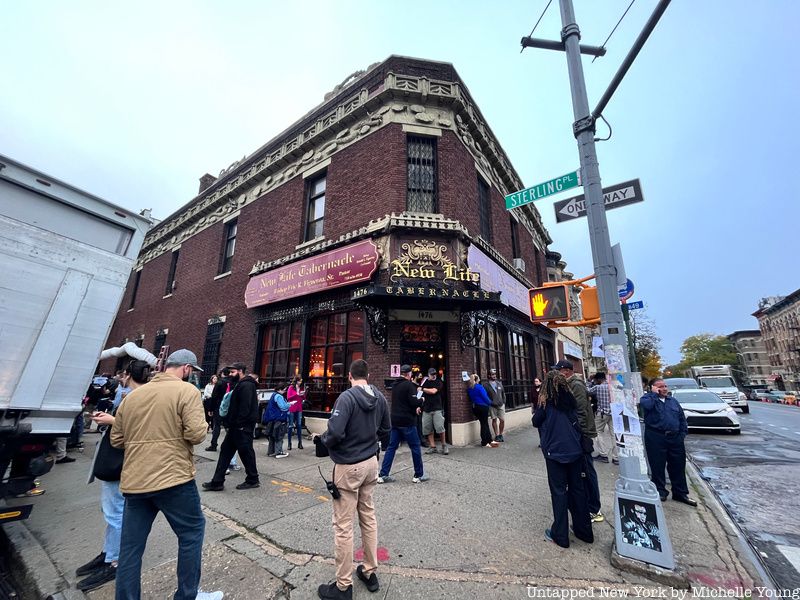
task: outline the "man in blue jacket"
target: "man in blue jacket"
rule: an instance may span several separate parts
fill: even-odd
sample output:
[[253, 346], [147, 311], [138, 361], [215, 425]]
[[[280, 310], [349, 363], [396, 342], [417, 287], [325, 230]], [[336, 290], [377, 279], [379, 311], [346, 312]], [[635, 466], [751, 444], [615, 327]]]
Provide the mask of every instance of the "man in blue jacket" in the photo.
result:
[[685, 474], [686, 457], [684, 439], [688, 432], [687, 422], [682, 408], [676, 399], [669, 394], [669, 388], [663, 379], [656, 378], [650, 381], [651, 390], [639, 400], [645, 423], [644, 442], [651, 471], [651, 480], [656, 486], [663, 502], [668, 496], [665, 478], [665, 465], [671, 481], [673, 499], [691, 506], [697, 506], [697, 502], [688, 496], [688, 487]]
[[348, 377], [352, 387], [341, 394], [335, 402], [326, 431], [320, 438], [335, 464], [332, 478], [341, 496], [333, 501], [333, 524], [335, 539], [336, 581], [318, 586], [318, 596], [324, 600], [350, 600], [352, 596], [353, 542], [354, 515], [358, 512], [364, 555], [364, 564], [359, 566], [356, 573], [372, 593], [378, 591], [377, 565], [377, 523], [373, 494], [378, 479], [378, 440], [390, 433], [391, 426], [386, 399], [377, 388], [368, 384], [368, 364], [359, 358], [351, 364]]

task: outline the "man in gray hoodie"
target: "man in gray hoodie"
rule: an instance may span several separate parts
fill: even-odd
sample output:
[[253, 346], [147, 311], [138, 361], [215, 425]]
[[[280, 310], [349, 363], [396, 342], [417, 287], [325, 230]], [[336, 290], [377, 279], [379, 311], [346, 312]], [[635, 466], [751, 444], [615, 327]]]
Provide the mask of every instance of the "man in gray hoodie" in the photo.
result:
[[360, 358], [351, 364], [348, 377], [352, 387], [341, 394], [335, 402], [327, 428], [320, 439], [327, 448], [334, 463], [333, 480], [341, 496], [333, 501], [333, 524], [335, 539], [336, 580], [319, 586], [317, 595], [324, 600], [352, 599], [353, 537], [354, 516], [357, 510], [364, 553], [364, 564], [358, 566], [357, 575], [372, 593], [380, 589], [377, 577], [377, 523], [373, 495], [378, 476], [378, 440], [389, 434], [391, 427], [387, 402], [379, 390], [368, 383], [368, 364]]

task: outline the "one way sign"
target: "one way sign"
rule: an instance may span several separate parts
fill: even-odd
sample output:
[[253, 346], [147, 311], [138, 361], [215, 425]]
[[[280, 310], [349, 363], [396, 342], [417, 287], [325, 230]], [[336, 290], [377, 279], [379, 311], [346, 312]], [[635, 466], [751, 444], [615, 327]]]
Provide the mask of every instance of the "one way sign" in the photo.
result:
[[[644, 200], [639, 180], [635, 179], [612, 186], [603, 189], [605, 209], [607, 210], [642, 201]], [[554, 203], [555, 216], [558, 223], [582, 217], [586, 215], [585, 197], [584, 194]]]

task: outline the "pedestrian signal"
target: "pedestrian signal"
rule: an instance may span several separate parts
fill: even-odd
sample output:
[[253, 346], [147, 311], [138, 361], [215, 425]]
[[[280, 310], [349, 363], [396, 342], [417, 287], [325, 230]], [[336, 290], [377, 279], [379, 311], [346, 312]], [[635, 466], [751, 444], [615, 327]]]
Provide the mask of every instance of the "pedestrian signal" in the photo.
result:
[[565, 284], [551, 287], [533, 288], [529, 290], [530, 317], [532, 322], [537, 323], [542, 323], [554, 321], [562, 321], [569, 320], [570, 316], [569, 290]]

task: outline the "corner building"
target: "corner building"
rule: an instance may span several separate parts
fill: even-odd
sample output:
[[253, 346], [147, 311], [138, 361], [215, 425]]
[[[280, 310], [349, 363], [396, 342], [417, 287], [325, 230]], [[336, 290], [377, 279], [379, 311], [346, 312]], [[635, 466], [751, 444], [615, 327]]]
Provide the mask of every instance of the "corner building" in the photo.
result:
[[[109, 345], [133, 341], [157, 354], [163, 345], [194, 349], [208, 375], [233, 361], [244, 361], [256, 371], [264, 388], [300, 373], [308, 384], [310, 405], [304, 414], [312, 428], [328, 415], [338, 394], [348, 386], [347, 370], [352, 359], [363, 358], [369, 362], [372, 382], [388, 395], [401, 364], [407, 363], [424, 372], [434, 366], [443, 377], [448, 439], [457, 446], [480, 439], [461, 374], [497, 368], [507, 393], [507, 427], [528, 422], [533, 398], [533, 382], [554, 359], [552, 330], [530, 323], [527, 290], [547, 280], [545, 256], [550, 239], [533, 204], [507, 211], [503, 196], [525, 187], [451, 64], [394, 56], [354, 74], [325, 97], [325, 101], [261, 148], [215, 177], [202, 176], [199, 195], [149, 231], [109, 339]], [[100, 364], [103, 371], [115, 368], [114, 360]]]

